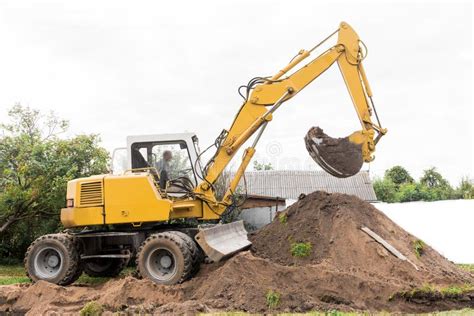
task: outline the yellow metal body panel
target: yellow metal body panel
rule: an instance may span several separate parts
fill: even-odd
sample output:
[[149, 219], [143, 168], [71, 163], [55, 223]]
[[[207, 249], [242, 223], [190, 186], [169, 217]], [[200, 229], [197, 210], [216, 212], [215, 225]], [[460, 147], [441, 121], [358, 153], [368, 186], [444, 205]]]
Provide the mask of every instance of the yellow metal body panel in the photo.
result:
[[172, 211], [170, 217], [174, 219], [183, 218], [195, 218], [203, 220], [215, 220], [220, 218], [220, 214], [225, 210], [225, 206], [221, 204], [217, 203], [206, 203], [199, 199], [195, 200], [178, 200], [173, 202]]
[[170, 219], [170, 214], [172, 206], [172, 201], [166, 199], [162, 199], [149, 173], [135, 173], [134, 174], [122, 175], [119, 176], [109, 175], [104, 178], [105, 204], [105, 224], [130, 223], [138, 224], [144, 222], [166, 221]]
[[203, 214], [202, 205], [204, 203], [200, 200], [178, 200], [173, 203], [171, 212], [170, 217], [174, 219], [185, 218], [202, 218]]
[[75, 227], [95, 225], [100, 225], [104, 224], [104, 215], [103, 217], [104, 207], [88, 207], [82, 208], [72, 207], [70, 208], [65, 208], [61, 209], [61, 221], [64, 227]]
[[[136, 173], [119, 176], [111, 175], [105, 175], [76, 179], [68, 182], [66, 198], [74, 201], [74, 206], [61, 209], [61, 222], [66, 227], [74, 227], [109, 224], [128, 223], [138, 225], [144, 222], [156, 222], [169, 220], [172, 207], [172, 200], [162, 199], [154, 183], [151, 175], [147, 173]], [[201, 207], [191, 211], [192, 216], [200, 217], [202, 213]], [[96, 204], [92, 206], [84, 206], [84, 202]], [[196, 202], [196, 206], [201, 204]]]

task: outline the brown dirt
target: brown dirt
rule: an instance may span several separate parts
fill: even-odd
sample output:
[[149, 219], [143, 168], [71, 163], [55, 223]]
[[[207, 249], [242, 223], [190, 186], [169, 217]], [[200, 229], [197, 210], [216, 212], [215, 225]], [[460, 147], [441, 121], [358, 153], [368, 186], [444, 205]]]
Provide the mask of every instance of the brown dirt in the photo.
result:
[[[357, 145], [349, 141], [349, 137], [341, 138], [333, 138], [324, 133], [322, 129], [318, 127], [310, 128], [305, 137], [306, 148], [314, 160], [326, 171], [337, 177], [346, 177], [354, 175], [360, 170], [363, 164], [362, 149], [361, 151], [362, 145]], [[332, 169], [337, 170], [337, 172], [332, 171]]]
[[[94, 300], [103, 305], [108, 313], [120, 311], [127, 313], [149, 312], [156, 314], [186, 314], [191, 315], [202, 312], [230, 311], [271, 312], [299, 312], [336, 309], [345, 311], [364, 310], [376, 311], [415, 312], [455, 309], [474, 306], [474, 292], [448, 298], [437, 295], [419, 295], [410, 299], [403, 295], [393, 295], [426, 285], [440, 288], [455, 285], [474, 284], [474, 275], [462, 270], [427, 245], [421, 258], [417, 258], [413, 251], [412, 243], [416, 238], [406, 232], [371, 205], [353, 196], [315, 192], [305, 197], [286, 210], [286, 223], [276, 220], [251, 236], [253, 250], [240, 253], [225, 262], [203, 265], [198, 275], [192, 280], [176, 286], [159, 286], [147, 280], [139, 280], [129, 277], [113, 280], [101, 285], [61, 287], [44, 282], [39, 282], [33, 285], [0, 286], [0, 313], [8, 311], [38, 315], [52, 311], [76, 314], [88, 302]], [[409, 263], [399, 260], [360, 230], [360, 226], [367, 226], [394, 246], [419, 267], [419, 272]], [[294, 242], [309, 242], [312, 246], [311, 254], [305, 258], [291, 257], [290, 248]], [[280, 304], [274, 309], [268, 308], [265, 296], [269, 289], [280, 293]]]

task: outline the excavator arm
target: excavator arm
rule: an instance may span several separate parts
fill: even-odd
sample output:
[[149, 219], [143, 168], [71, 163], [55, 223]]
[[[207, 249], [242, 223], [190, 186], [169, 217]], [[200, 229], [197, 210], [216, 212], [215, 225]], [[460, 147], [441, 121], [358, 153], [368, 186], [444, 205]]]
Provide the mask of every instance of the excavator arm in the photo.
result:
[[[339, 29], [311, 50], [301, 50], [295, 58], [284, 68], [271, 78], [255, 78], [248, 83], [244, 102], [228, 131], [224, 131], [223, 138], [214, 156], [208, 164], [204, 180], [194, 191], [205, 200], [220, 204], [229, 205], [231, 201], [231, 197], [255, 152], [256, 145], [266, 126], [271, 120], [276, 110], [285, 102], [292, 98], [330, 67], [337, 61], [361, 125], [361, 130], [354, 133], [344, 139], [331, 139], [325, 134], [309, 132], [305, 139], [307, 148], [310, 154], [321, 167], [332, 175], [339, 177], [351, 176], [361, 169], [362, 163], [372, 161], [376, 143], [386, 133], [386, 129], [382, 128], [377, 116], [377, 123], [373, 122], [371, 118], [373, 109], [372, 94], [362, 63], [364, 51], [361, 46], [361, 42], [355, 31], [346, 23], [341, 22]], [[234, 176], [222, 201], [216, 201], [213, 193], [212, 186], [216, 181], [242, 145], [257, 132], [253, 145], [245, 149], [241, 164]], [[287, 77], [282, 77], [309, 56], [318, 47], [326, 40], [338, 32], [338, 43], [330, 48]], [[358, 160], [360, 156], [360, 166], [348, 173], [334, 165], [332, 160], [341, 161], [351, 159]], [[347, 153], [352, 150], [352, 154]]]

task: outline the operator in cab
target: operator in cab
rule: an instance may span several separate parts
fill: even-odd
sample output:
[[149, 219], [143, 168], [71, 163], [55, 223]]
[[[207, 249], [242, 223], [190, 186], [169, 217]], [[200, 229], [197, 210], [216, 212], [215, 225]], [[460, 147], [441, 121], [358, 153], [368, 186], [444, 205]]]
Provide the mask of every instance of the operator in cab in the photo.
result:
[[155, 163], [155, 168], [157, 169], [160, 179], [160, 186], [161, 190], [166, 188], [166, 183], [169, 179], [172, 168], [171, 165], [171, 161], [173, 157], [172, 153], [169, 149], [163, 152], [163, 154], [162, 159]]

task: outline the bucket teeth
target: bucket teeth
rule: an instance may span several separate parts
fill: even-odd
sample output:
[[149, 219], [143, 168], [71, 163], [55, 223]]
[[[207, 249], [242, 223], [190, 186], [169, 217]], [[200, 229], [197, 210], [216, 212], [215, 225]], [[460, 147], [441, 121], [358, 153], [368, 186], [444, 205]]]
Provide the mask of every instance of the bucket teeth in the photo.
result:
[[332, 138], [324, 133], [322, 129], [318, 127], [312, 127], [305, 136], [305, 145], [310, 155], [321, 168], [330, 174], [336, 177], [343, 178], [349, 177], [355, 175], [361, 168], [363, 164], [362, 149], [362, 145], [351, 142], [348, 137], [342, 138]]
[[195, 237], [196, 242], [197, 242], [208, 257], [215, 262], [217, 262], [240, 251], [250, 247], [251, 243], [247, 237], [247, 231], [246, 231], [242, 221], [238, 221], [227, 224], [221, 224], [208, 228], [201, 229]]

